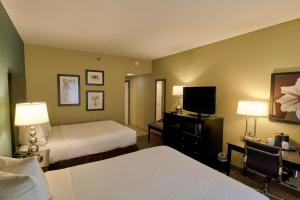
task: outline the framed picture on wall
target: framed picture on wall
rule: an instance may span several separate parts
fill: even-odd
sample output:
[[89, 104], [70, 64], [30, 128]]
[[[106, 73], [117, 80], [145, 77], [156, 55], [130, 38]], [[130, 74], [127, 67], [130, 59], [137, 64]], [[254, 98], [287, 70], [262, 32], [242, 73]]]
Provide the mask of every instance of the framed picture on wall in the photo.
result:
[[104, 91], [100, 91], [91, 90], [87, 91], [86, 92], [86, 110], [89, 111], [95, 111], [104, 110]]
[[63, 74], [59, 74], [57, 75], [58, 93], [58, 105], [61, 106], [71, 106], [80, 105], [80, 76], [78, 75], [71, 75]]
[[271, 76], [271, 82], [270, 109], [269, 120], [276, 121], [288, 123], [300, 124], [300, 72], [287, 72], [285, 73], [273, 73]]
[[104, 85], [104, 71], [94, 70], [86, 70], [86, 85]]

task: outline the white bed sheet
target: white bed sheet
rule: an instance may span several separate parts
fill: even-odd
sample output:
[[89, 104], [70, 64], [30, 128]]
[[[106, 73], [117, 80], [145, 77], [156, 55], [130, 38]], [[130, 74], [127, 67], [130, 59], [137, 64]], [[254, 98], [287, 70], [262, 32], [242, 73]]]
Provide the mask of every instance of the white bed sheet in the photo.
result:
[[[82, 156], [105, 152], [118, 148], [126, 147], [132, 145], [136, 144], [136, 131], [118, 123], [114, 121], [109, 120], [107, 121], [102, 121], [68, 125], [54, 126], [49, 134], [48, 138], [48, 142], [46, 146], [40, 146], [40, 149], [50, 149], [50, 163], [54, 163], [59, 161], [66, 160]], [[22, 145], [20, 148], [21, 151], [24, 150], [26, 151], [28, 147], [27, 145]]]
[[[65, 199], [66, 200], [80, 200], [84, 199], [95, 200], [101, 199], [118, 200], [210, 200], [264, 200], [268, 198], [253, 189], [238, 182], [184, 155], [173, 149], [164, 146], [160, 146], [128, 154], [105, 160], [64, 169], [56, 171], [50, 171], [45, 174], [47, 178], [50, 186], [50, 190], [55, 200]], [[55, 188], [58, 183], [63, 179], [67, 188], [65, 192]], [[72, 194], [65, 194], [67, 191]]]

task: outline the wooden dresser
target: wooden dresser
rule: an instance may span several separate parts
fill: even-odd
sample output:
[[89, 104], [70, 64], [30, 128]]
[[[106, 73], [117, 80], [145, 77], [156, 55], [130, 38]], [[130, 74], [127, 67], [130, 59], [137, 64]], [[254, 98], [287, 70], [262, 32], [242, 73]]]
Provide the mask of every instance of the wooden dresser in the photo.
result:
[[203, 163], [214, 168], [217, 160], [217, 154], [222, 151], [223, 135], [223, 118], [217, 117], [216, 116], [199, 118], [194, 116], [181, 114], [180, 115], [171, 113], [164, 113], [164, 123], [163, 140], [164, 144], [176, 149], [181, 152]]

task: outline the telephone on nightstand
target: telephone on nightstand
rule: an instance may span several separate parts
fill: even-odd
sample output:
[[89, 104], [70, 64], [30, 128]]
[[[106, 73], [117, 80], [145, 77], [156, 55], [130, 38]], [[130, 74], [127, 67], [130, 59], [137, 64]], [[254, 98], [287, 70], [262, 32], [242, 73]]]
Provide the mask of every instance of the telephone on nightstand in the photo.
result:
[[29, 153], [26, 151], [21, 151], [13, 153], [12, 157], [15, 158], [23, 158], [28, 157]]

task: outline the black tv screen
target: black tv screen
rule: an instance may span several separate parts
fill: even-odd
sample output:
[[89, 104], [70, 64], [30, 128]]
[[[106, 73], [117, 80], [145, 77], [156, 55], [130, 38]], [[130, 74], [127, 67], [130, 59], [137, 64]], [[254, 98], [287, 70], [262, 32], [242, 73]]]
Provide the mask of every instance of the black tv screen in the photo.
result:
[[188, 111], [195, 112], [199, 114], [215, 114], [216, 110], [216, 87], [212, 86], [208, 87], [184, 87], [183, 90], [183, 109]]

